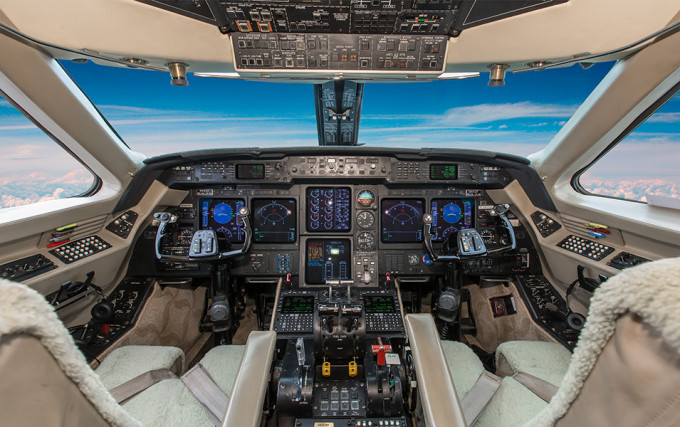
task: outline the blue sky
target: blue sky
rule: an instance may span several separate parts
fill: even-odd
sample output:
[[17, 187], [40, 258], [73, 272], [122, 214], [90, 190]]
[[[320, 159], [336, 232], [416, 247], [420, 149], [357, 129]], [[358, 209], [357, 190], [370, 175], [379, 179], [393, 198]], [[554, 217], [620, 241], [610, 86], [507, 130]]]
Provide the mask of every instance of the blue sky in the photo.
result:
[[[131, 148], [150, 155], [196, 148], [317, 145], [312, 86], [308, 84], [271, 83], [195, 78], [189, 74], [190, 87], [171, 87], [168, 74], [141, 70], [125, 70], [94, 65], [65, 62], [64, 67], [111, 122]], [[358, 142], [366, 145], [419, 147], [424, 146], [478, 148], [528, 155], [545, 145], [611, 68], [611, 64], [599, 64], [586, 71], [577, 66], [564, 69], [508, 75], [505, 87], [487, 87], [487, 75], [474, 79], [426, 83], [366, 84]]]
[[[130, 147], [149, 156], [178, 151], [207, 148], [313, 146], [318, 144], [314, 111], [313, 87], [309, 84], [256, 82], [199, 78], [189, 74], [190, 87], [172, 87], [167, 73], [100, 66], [92, 63], [78, 64], [66, 61], [61, 64], [100, 110]], [[614, 65], [606, 62], [585, 70], [578, 66], [560, 69], [507, 75], [505, 87], [487, 87], [488, 73], [476, 79], [422, 83], [371, 83], [365, 85], [359, 143], [372, 146], [466, 148], [504, 152], [526, 156], [544, 147]], [[8, 160], [0, 174], [0, 206], [48, 197], [76, 194], [91, 181], [86, 171], [4, 100], [0, 99], [0, 145]], [[677, 163], [680, 140], [680, 96], [676, 96], [630, 138], [630, 144], [622, 144], [586, 176], [594, 187], [619, 188], [622, 181], [630, 180], [636, 192], [624, 191], [626, 197], [641, 198], [651, 185], [642, 182], [649, 177], [660, 178], [665, 189], [659, 191], [680, 196], [680, 173]]]

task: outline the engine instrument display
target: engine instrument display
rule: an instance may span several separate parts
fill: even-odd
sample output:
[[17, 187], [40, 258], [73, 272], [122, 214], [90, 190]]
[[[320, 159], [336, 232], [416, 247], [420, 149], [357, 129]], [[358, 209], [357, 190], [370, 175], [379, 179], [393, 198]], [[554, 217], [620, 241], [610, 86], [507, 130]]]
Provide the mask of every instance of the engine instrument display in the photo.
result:
[[445, 241], [451, 234], [463, 229], [471, 228], [473, 226], [474, 204], [474, 199], [433, 199], [431, 203], [431, 211], [433, 218], [432, 229], [434, 236], [432, 241]]
[[314, 296], [304, 296], [288, 295], [283, 297], [282, 307], [281, 314], [288, 314], [313, 313], [314, 307]]
[[239, 209], [245, 205], [244, 199], [221, 199], [203, 198], [199, 200], [200, 214], [200, 228], [214, 230], [219, 233], [224, 233], [228, 241], [232, 243], [240, 243], [244, 241], [245, 237], [243, 230], [243, 223], [237, 215]]
[[307, 218], [306, 227], [308, 232], [345, 232], [350, 230], [351, 226], [351, 206], [352, 194], [350, 187], [309, 187], [306, 192], [307, 208]]
[[381, 241], [385, 243], [398, 243], [423, 242], [423, 223], [422, 218], [424, 210], [424, 199], [383, 199], [381, 202]]
[[297, 216], [296, 201], [293, 199], [255, 199], [252, 201], [253, 219], [253, 241], [259, 243], [294, 243], [297, 238]]
[[395, 311], [395, 307], [394, 300], [391, 296], [373, 295], [365, 295], [363, 299], [364, 299], [364, 307], [366, 313], [391, 313]]
[[347, 280], [351, 279], [351, 245], [349, 239], [309, 239], [306, 243], [305, 274], [305, 282], [308, 284], [324, 284], [326, 280]]

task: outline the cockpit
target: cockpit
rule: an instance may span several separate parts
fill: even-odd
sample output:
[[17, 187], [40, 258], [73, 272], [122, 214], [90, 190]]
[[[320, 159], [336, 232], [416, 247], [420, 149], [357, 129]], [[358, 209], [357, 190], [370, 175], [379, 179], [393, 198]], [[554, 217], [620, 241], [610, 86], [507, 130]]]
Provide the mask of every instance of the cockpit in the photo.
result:
[[[0, 387], [0, 406], [12, 425], [210, 425], [268, 427], [597, 425], [601, 424], [672, 425], [678, 420], [677, 311], [680, 307], [678, 199], [678, 129], [640, 127], [678, 123], [680, 76], [678, 5], [660, 0], [642, 8], [635, 2], [420, 0], [250, 0], [70, 0], [53, 4], [30, 0], [0, 0], [0, 121], [5, 107], [18, 110], [93, 176], [88, 190], [70, 197], [59, 196], [69, 182], [66, 175], [50, 178], [50, 194], [24, 196], [20, 179], [36, 177], [29, 170], [0, 179], [0, 372], [7, 380]], [[166, 88], [177, 92], [202, 79], [247, 80], [254, 85], [306, 85], [310, 108], [299, 114], [312, 125], [313, 137], [296, 146], [278, 127], [288, 111], [266, 112], [268, 102], [291, 101], [289, 92], [217, 92], [198, 101], [238, 109], [255, 102], [259, 117], [195, 117], [175, 104], [153, 109], [149, 101], [122, 108], [98, 76], [110, 77], [111, 87], [126, 72], [143, 82], [129, 88], [145, 97], [145, 73], [164, 76]], [[499, 106], [484, 103], [443, 112], [456, 119], [445, 126], [425, 110], [395, 145], [386, 136], [391, 125], [438, 102], [459, 90], [426, 85], [488, 77], [488, 90], [502, 90], [507, 76], [563, 71], [571, 66], [603, 73], [579, 106], [513, 101], [511, 91]], [[387, 115], [368, 140], [361, 137], [362, 106], [372, 84], [394, 85], [401, 115]], [[538, 149], [526, 142], [524, 156], [491, 149], [516, 134], [514, 108], [539, 120], [523, 125], [527, 135], [542, 127], [556, 130]], [[200, 144], [212, 122], [241, 122], [245, 134], [229, 133], [214, 146]], [[249, 130], [271, 125], [276, 137], [262, 148], [228, 141], [258, 141]], [[156, 143], [149, 157], [138, 152], [125, 127], [150, 127], [138, 147]], [[0, 142], [9, 149], [33, 154], [33, 146], [11, 135]], [[586, 184], [582, 177], [607, 158], [603, 172]], [[637, 177], [636, 161], [647, 175], [627, 192], [628, 176]], [[459, 131], [467, 138], [450, 147], [445, 139]], [[496, 139], [477, 144], [469, 141], [493, 131]], [[22, 161], [39, 161], [13, 154], [7, 170]], [[7, 121], [0, 128], [12, 133], [23, 127]], [[430, 131], [447, 137], [428, 146]], [[159, 99], [191, 103], [184, 95]]]

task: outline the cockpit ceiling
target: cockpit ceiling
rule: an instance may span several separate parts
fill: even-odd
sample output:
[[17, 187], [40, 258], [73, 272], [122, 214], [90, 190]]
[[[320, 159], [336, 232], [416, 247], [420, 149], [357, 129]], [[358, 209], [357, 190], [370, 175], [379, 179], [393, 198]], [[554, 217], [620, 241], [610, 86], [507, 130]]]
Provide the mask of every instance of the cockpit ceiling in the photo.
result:
[[[630, 46], [673, 24], [680, 10], [676, 1], [648, 0], [643, 7], [634, 0], [525, 0], [521, 1], [439, 0], [269, 0], [244, 2], [219, 0], [62, 0], [56, 3], [37, 0], [0, 0], [0, 23], [39, 43], [53, 56], [60, 59], [97, 58], [110, 58], [120, 62], [125, 59], [129, 64], [167, 70], [169, 63], [184, 63], [190, 73], [219, 73], [223, 77], [320, 80], [343, 78], [358, 80], [428, 80], [458, 72], [487, 72], [494, 63], [512, 71], [583, 57], [588, 62], [621, 58], [642, 45]], [[591, 60], [588, 56], [617, 51]]]

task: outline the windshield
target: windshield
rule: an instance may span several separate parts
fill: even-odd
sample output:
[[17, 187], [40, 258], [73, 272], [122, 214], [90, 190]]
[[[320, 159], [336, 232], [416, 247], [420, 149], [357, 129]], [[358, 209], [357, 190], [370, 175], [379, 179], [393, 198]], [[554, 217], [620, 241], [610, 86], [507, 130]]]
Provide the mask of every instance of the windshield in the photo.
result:
[[[63, 66], [132, 149], [149, 156], [189, 150], [215, 148], [318, 146], [313, 90], [312, 84], [252, 82], [239, 80], [197, 78], [189, 75], [190, 87], [172, 87], [166, 73], [99, 66], [92, 63], [81, 64], [63, 61]], [[365, 84], [358, 143], [366, 146], [416, 148], [426, 147], [488, 150], [526, 156], [543, 148], [611, 68], [611, 63], [595, 65], [586, 70], [578, 66], [547, 71], [508, 74], [504, 87], [488, 87], [486, 77], [425, 83]]]

